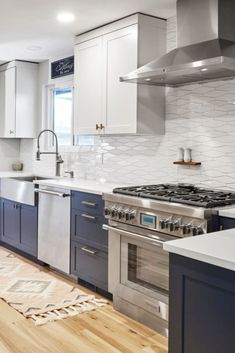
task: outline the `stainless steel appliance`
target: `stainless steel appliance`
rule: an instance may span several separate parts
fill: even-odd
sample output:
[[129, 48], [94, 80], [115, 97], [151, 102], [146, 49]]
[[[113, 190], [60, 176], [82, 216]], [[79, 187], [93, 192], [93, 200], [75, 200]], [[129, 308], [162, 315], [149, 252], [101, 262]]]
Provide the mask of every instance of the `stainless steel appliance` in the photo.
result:
[[217, 207], [221, 207], [235, 203], [235, 194], [231, 193], [203, 189], [184, 184], [174, 185], [164, 184], [156, 185], [131, 187], [114, 189], [112, 194], [104, 194], [105, 204], [105, 215], [109, 220], [108, 225], [102, 226], [109, 231], [109, 290], [113, 295], [115, 308], [128, 315], [157, 330], [162, 334], [167, 335], [168, 325], [168, 283], [169, 269], [168, 254], [163, 249], [163, 243], [168, 240], [207, 233], [213, 230], [212, 216], [217, 213]]
[[50, 179], [43, 177], [35, 176], [31, 175], [33, 176], [16, 177], [2, 178], [0, 182], [1, 184], [1, 197], [10, 200], [24, 204], [35, 206], [37, 205], [37, 196], [34, 191], [35, 187], [34, 181], [46, 179]]
[[122, 81], [162, 86], [176, 86], [199, 82], [235, 77], [235, 24], [234, 20], [235, 6], [235, 2], [231, 0], [177, 0], [177, 28], [178, 48], [128, 74], [119, 79]]
[[34, 190], [39, 194], [39, 205], [38, 240], [38, 256], [39, 260], [64, 273], [69, 274], [70, 272], [70, 198], [71, 194], [70, 190], [41, 186], [39, 188]]

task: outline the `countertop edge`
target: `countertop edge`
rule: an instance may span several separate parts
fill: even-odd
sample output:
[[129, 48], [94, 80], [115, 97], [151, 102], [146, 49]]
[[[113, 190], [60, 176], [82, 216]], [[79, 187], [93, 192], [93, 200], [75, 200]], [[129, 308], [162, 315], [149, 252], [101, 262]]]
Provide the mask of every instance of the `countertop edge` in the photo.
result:
[[173, 243], [171, 242], [167, 242], [163, 245], [163, 249], [168, 252], [171, 253], [189, 258], [195, 260], [207, 263], [208, 264], [224, 268], [231, 271], [235, 271], [235, 262], [227, 261], [218, 257], [215, 257], [211, 255], [207, 255], [200, 252], [182, 248], [178, 245], [177, 246], [170, 243]]
[[[105, 193], [112, 193], [112, 192], [114, 188], [120, 186], [118, 185], [106, 183], [101, 183], [94, 181], [95, 186], [92, 186], [93, 181], [90, 181], [78, 179], [68, 180], [62, 179], [58, 179], [54, 181], [54, 179], [44, 179], [46, 180], [34, 181], [34, 184], [51, 187], [69, 189], [69, 190], [94, 194], [102, 196]], [[77, 181], [77, 185], [72, 185], [72, 183], [76, 183]], [[81, 183], [81, 185], [78, 184]]]
[[51, 180], [45, 180], [41, 181], [34, 181], [34, 184], [45, 186], [48, 186], [67, 189], [74, 191], [77, 191], [89, 193], [100, 195], [104, 194], [102, 193], [104, 192], [100, 190], [83, 187], [67, 185], [66, 184], [62, 185], [63, 184], [55, 183], [51, 182]]

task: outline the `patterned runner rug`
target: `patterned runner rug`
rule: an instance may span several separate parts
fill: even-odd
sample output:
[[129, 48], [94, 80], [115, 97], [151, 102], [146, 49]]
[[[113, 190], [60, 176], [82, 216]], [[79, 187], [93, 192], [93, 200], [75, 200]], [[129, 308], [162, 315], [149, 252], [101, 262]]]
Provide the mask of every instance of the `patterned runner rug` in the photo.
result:
[[98, 307], [107, 305], [107, 301], [102, 299], [96, 299], [94, 295], [89, 295], [82, 291], [42, 271], [38, 268], [23, 261], [10, 252], [0, 247], [0, 298], [6, 301], [8, 304], [21, 313], [27, 318], [31, 318], [35, 321], [37, 325], [42, 325], [50, 321], [54, 321], [77, 315], [83, 312], [91, 311]]

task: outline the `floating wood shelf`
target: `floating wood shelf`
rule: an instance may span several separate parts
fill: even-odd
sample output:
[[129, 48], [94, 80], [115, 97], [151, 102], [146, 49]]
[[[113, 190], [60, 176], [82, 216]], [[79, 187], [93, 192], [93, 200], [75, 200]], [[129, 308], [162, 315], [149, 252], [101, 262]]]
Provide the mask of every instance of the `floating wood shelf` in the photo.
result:
[[173, 164], [178, 165], [193, 166], [201, 165], [201, 162], [194, 162], [196, 161], [189, 162], [185, 162], [179, 161], [177, 162], [173, 162]]

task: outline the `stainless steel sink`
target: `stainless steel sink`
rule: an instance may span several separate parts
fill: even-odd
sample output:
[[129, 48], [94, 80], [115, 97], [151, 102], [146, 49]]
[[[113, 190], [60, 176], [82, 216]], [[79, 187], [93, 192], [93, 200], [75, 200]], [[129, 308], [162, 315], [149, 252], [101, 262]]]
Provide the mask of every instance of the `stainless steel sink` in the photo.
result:
[[37, 204], [37, 200], [38, 198], [34, 191], [35, 187], [38, 187], [32, 182], [36, 180], [40, 180], [51, 179], [49, 178], [36, 176], [32, 175], [33, 176], [21, 177], [1, 178], [1, 197], [9, 200], [29, 205], [36, 206]]
[[51, 179], [51, 178], [36, 176], [29, 176], [27, 177], [12, 177], [9, 179], [20, 180], [18, 181], [33, 182], [38, 180], [42, 180]]

